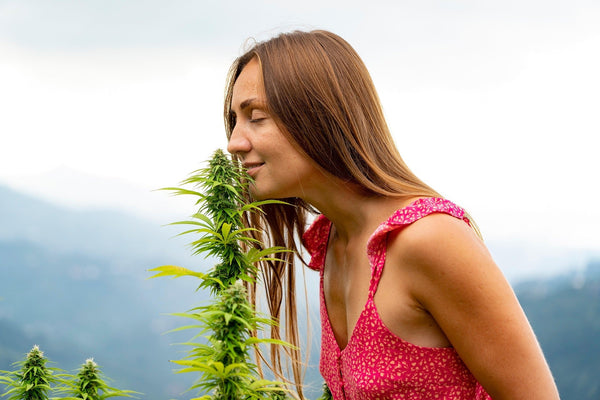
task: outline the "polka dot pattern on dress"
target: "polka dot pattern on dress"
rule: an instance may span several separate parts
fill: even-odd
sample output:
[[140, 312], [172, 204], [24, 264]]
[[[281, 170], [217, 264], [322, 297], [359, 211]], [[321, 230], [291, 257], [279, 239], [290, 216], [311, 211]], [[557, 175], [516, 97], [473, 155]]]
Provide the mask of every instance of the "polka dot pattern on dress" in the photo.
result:
[[371, 268], [371, 278], [368, 300], [344, 349], [340, 349], [336, 341], [328, 317], [323, 288], [323, 272], [331, 223], [323, 214], [317, 218], [303, 236], [303, 243], [311, 255], [310, 268], [320, 271], [320, 308], [322, 337], [321, 344], [320, 371], [330, 389], [335, 400], [394, 400], [398, 399], [421, 400], [439, 399], [450, 400], [492, 400], [483, 388], [475, 379], [452, 347], [442, 348], [421, 347], [405, 341], [390, 331], [381, 320], [373, 300], [385, 262], [387, 233], [402, 228], [432, 213], [446, 213], [469, 223], [462, 208], [447, 200], [439, 198], [423, 198], [397, 211], [386, 221], [379, 226], [368, 241], [367, 250]]

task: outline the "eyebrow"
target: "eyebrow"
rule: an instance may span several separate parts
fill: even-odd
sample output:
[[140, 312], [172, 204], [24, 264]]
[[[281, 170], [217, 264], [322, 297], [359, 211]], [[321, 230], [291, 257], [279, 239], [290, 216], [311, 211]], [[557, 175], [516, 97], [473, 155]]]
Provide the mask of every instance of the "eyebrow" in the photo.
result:
[[250, 106], [258, 100], [255, 98], [249, 98], [240, 103], [240, 110], [244, 110]]
[[[255, 104], [262, 108], [266, 108], [266, 104], [263, 102], [258, 100], [258, 98], [254, 97], [245, 100], [241, 102], [239, 107], [241, 111], [243, 111], [251, 106]], [[230, 109], [230, 113], [235, 114], [235, 112], [231, 106]]]

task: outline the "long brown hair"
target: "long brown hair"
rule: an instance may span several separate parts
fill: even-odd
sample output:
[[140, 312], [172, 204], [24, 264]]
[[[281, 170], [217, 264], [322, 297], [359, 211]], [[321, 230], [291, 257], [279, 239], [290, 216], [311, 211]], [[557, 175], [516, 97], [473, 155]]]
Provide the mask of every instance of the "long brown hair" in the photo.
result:
[[[230, 69], [227, 82], [224, 113], [226, 130], [229, 139], [235, 123], [230, 109], [233, 87], [243, 68], [255, 57], [261, 66], [268, 110], [288, 139], [325, 171], [363, 191], [365, 195], [405, 197], [440, 195], [415, 176], [404, 163], [395, 145], [384, 117], [378, 96], [368, 71], [357, 53], [345, 40], [331, 32], [318, 30], [309, 32], [296, 31], [282, 34], [266, 41], [257, 43], [235, 61]], [[314, 210], [299, 198], [283, 199], [291, 205], [270, 205], [264, 207], [264, 213], [248, 215], [246, 223], [264, 232], [261, 238], [267, 246], [283, 246], [293, 250], [302, 260], [300, 239], [310, 215]], [[284, 329], [286, 340], [299, 347], [299, 339], [296, 314], [294, 254], [281, 253], [283, 261], [262, 263], [261, 271], [270, 313], [276, 320], [280, 320], [283, 303], [285, 320]], [[293, 377], [302, 398], [300, 351], [291, 351]], [[278, 348], [272, 348], [271, 353], [272, 366], [277, 376], [281, 376], [281, 358]], [[271, 333], [273, 337], [280, 337], [280, 328], [274, 328]]]

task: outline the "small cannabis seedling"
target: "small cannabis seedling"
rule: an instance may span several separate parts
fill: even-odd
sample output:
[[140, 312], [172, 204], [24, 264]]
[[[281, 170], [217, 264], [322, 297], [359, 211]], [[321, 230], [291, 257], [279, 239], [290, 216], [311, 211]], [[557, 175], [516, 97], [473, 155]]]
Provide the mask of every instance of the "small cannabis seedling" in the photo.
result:
[[189, 390], [199, 390], [203, 395], [194, 400], [223, 400], [280, 399], [286, 398], [283, 384], [261, 379], [257, 366], [250, 361], [250, 351], [261, 343], [289, 345], [280, 340], [257, 338], [254, 333], [273, 323], [272, 319], [259, 317], [249, 301], [244, 282], [251, 283], [257, 279], [257, 263], [271, 258], [275, 254], [288, 251], [284, 248], [276, 247], [259, 250], [251, 245], [257, 241], [248, 234], [253, 228], [244, 228], [242, 221], [245, 212], [260, 212], [259, 206], [268, 203], [282, 203], [277, 201], [245, 203], [243, 195], [250, 177], [234, 162], [221, 151], [217, 149], [206, 168], [194, 172], [182, 185], [192, 185], [195, 189], [165, 188], [177, 195], [191, 195], [197, 198], [198, 211], [190, 220], [173, 223], [192, 227], [181, 234], [196, 234], [200, 237], [190, 243], [194, 255], [200, 254], [218, 259], [217, 264], [206, 273], [194, 271], [182, 267], [169, 265], [151, 269], [155, 274], [152, 278], [163, 276], [181, 277], [190, 276], [201, 279], [199, 288], [207, 288], [215, 298], [211, 305], [195, 308], [185, 313], [173, 314], [195, 320], [195, 324], [175, 329], [180, 330], [196, 328], [200, 330], [196, 337], [203, 336], [207, 342], [201, 343], [185, 343], [193, 347], [186, 358], [173, 362], [183, 367], [179, 372], [197, 372], [201, 376]]

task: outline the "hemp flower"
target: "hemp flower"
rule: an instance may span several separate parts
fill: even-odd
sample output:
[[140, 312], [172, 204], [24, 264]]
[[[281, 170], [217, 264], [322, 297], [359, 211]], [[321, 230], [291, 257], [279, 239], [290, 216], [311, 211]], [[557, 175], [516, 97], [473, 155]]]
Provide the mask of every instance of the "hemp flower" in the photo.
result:
[[8, 400], [48, 400], [48, 393], [51, 389], [51, 384], [59, 380], [53, 376], [53, 370], [46, 366], [47, 360], [38, 345], [34, 345], [32, 349], [27, 354], [25, 360], [17, 363], [21, 368], [16, 371], [1, 371], [0, 381], [5, 383], [10, 389], [4, 393], [4, 396], [9, 395]]
[[280, 203], [272, 200], [245, 204], [244, 195], [250, 177], [221, 150], [217, 150], [206, 168], [196, 171], [183, 184], [194, 185], [194, 189], [166, 188], [178, 195], [192, 195], [197, 197], [198, 212], [192, 216], [193, 220], [174, 223], [193, 227], [181, 234], [200, 234], [199, 238], [190, 243], [194, 253], [217, 258], [217, 264], [205, 274], [176, 266], [162, 266], [150, 270], [157, 272], [152, 278], [163, 276], [192, 276], [201, 279], [200, 288], [208, 288], [215, 297], [213, 303], [207, 306], [197, 307], [186, 313], [174, 314], [195, 320], [196, 324], [178, 329], [200, 328], [199, 336], [206, 333], [206, 343], [187, 343], [193, 347], [186, 358], [173, 362], [183, 367], [179, 372], [199, 372], [199, 378], [190, 390], [200, 390], [203, 395], [196, 400], [234, 400], [287, 399], [283, 384], [262, 379], [248, 352], [262, 343], [290, 346], [283, 341], [271, 339], [260, 339], [252, 335], [264, 326], [275, 324], [271, 319], [259, 317], [249, 300], [245, 285], [256, 280], [257, 270], [256, 263], [278, 253], [288, 251], [277, 246], [259, 251], [251, 245], [258, 241], [248, 235], [250, 229], [243, 226], [244, 213], [258, 210], [259, 204]]

